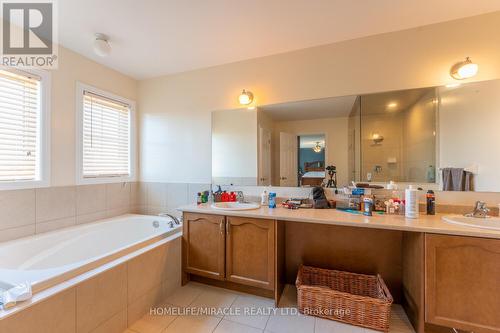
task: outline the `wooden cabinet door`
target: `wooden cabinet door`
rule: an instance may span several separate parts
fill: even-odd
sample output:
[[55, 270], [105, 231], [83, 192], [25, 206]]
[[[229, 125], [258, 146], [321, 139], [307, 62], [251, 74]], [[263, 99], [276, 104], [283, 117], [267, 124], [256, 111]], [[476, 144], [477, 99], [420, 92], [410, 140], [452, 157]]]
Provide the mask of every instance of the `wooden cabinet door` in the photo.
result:
[[224, 280], [224, 271], [225, 235], [225, 216], [188, 213], [184, 213], [183, 238], [183, 250], [184, 271], [190, 273], [215, 279]]
[[272, 290], [274, 289], [275, 235], [275, 221], [271, 220], [235, 217], [226, 217], [226, 280], [237, 283]]
[[426, 321], [433, 324], [470, 331], [477, 333], [486, 332], [500, 332], [500, 240], [427, 234], [425, 244], [426, 265], [425, 278]]

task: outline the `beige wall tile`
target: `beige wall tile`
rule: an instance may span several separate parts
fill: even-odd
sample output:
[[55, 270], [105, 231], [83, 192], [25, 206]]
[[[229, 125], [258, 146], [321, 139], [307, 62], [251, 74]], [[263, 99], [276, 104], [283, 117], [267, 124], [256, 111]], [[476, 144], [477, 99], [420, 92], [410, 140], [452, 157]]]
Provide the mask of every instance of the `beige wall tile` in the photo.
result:
[[[128, 262], [128, 303], [132, 303], [133, 301], [153, 288], [157, 288], [161, 289], [161, 285], [168, 275], [168, 260], [167, 250], [168, 244], [164, 244], [133, 259]], [[149, 272], [146, 274], [143, 272]]]
[[85, 333], [90, 332], [111, 318], [127, 306], [127, 268], [125, 263], [101, 274], [89, 280], [84, 282], [76, 287], [77, 317], [77, 333]]
[[77, 186], [76, 191], [76, 215], [82, 215], [104, 211], [106, 210], [106, 184], [96, 184], [94, 185], [89, 185]]
[[112, 210], [125, 207], [129, 207], [130, 203], [130, 183], [114, 183], [110, 184], [106, 184], [106, 210]]
[[145, 206], [147, 203], [147, 183], [137, 182], [133, 182], [135, 183], [131, 183], [130, 201], [130, 205], [133, 206]]
[[55, 220], [45, 222], [41, 222], [36, 224], [36, 232], [37, 234], [51, 231], [68, 227], [75, 226], [76, 224], [76, 218], [77, 217], [73, 216], [72, 217]]
[[36, 189], [36, 222], [42, 222], [71, 217], [76, 215], [76, 186], [69, 186], [67, 187], [56, 187]]
[[126, 309], [123, 309], [95, 329], [90, 332], [93, 333], [120, 333], [124, 332], [127, 328], [127, 313]]
[[99, 212], [82, 215], [77, 215], [76, 218], [76, 224], [81, 224], [94, 222], [101, 219], [105, 219], [107, 216], [106, 211], [101, 211], [103, 212]]
[[147, 206], [152, 207], [167, 208], [167, 188], [165, 183], [147, 183]]
[[177, 208], [188, 203], [188, 187], [187, 183], [167, 183], [166, 186], [167, 200], [166, 198], [167, 208]]
[[23, 226], [33, 224], [35, 223], [35, 190], [16, 190], [12, 191], [0, 191], [0, 230], [10, 228]]
[[36, 230], [35, 224], [31, 224], [33, 225], [28, 225], [20, 227], [6, 229], [0, 231], [0, 242], [2, 242], [16, 239], [33, 235], [35, 234]]
[[136, 298], [129, 300], [127, 311], [127, 318], [129, 327], [145, 315], [149, 313], [151, 307], [162, 303], [165, 297], [164, 296], [162, 288], [159, 286], [153, 288], [141, 295]]
[[24, 310], [12, 316], [0, 321], [0, 332], [11, 333], [72, 333], [76, 332], [75, 290], [76, 289], [72, 288], [56, 295], [42, 302]]
[[119, 208], [108, 210], [106, 212], [106, 218], [114, 217], [130, 213], [130, 207], [121, 207], [123, 208]]

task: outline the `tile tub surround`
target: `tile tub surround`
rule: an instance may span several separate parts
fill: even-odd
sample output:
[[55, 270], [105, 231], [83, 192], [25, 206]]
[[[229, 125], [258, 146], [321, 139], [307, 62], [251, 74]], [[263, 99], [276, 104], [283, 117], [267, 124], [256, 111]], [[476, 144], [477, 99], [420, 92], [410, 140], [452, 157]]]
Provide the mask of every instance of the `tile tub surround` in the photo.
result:
[[93, 222], [97, 220], [120, 215], [132, 212], [137, 203], [137, 197], [135, 193], [138, 189], [138, 183], [114, 183], [108, 184], [56, 187], [21, 190], [14, 190], [0, 191], [0, 242], [33, 235], [79, 224]]
[[[149, 313], [130, 325], [126, 333], [172, 333], [176, 332], [219, 333], [295, 333], [324, 333], [328, 332], [351, 333], [375, 333], [376, 331], [319, 318], [297, 314], [296, 295], [296, 288], [290, 284], [286, 286], [278, 308], [274, 307], [272, 300], [260, 297], [191, 282], [190, 282], [163, 300], [158, 308], [165, 312]], [[413, 333], [414, 330], [400, 305], [394, 305], [391, 315], [391, 326], [390, 333]], [[198, 314], [188, 315], [182, 315], [182, 309], [202, 309], [209, 306], [219, 312], [211, 315]], [[227, 310], [225, 315], [221, 314], [223, 310]]]
[[[159, 303], [181, 287], [181, 238], [178, 237], [160, 245], [125, 262], [120, 263], [100, 273], [67, 288], [46, 298], [31, 306], [0, 320], [0, 332], [33, 333], [122, 333], [132, 323], [138, 320], [149, 312], [149, 308]], [[144, 274], [144, 267], [153, 268], [148, 270], [148, 274]]]
[[[154, 215], [165, 212], [180, 216], [179, 207], [196, 202], [196, 196], [198, 192], [211, 189], [209, 183], [172, 183], [150, 182], [134, 182], [132, 183], [118, 183], [45, 188], [35, 189], [0, 191], [0, 242], [50, 231], [78, 224], [93, 222], [100, 219], [121, 215], [127, 213], [133, 213]], [[491, 215], [497, 215], [500, 201], [500, 193], [486, 192], [446, 192], [436, 191], [436, 212], [441, 213], [456, 213], [460, 214], [471, 210], [476, 200], [485, 200], [492, 211]], [[243, 191], [247, 199], [253, 201], [260, 201], [260, 195], [263, 190], [276, 192], [279, 198], [283, 199], [291, 197], [309, 197], [312, 188], [263, 187], [259, 186], [223, 186], [223, 190], [234, 191], [239, 190]], [[326, 189], [327, 196], [334, 197], [333, 190]], [[422, 191], [420, 198], [421, 203], [426, 202]], [[390, 194], [390, 190], [385, 193]]]

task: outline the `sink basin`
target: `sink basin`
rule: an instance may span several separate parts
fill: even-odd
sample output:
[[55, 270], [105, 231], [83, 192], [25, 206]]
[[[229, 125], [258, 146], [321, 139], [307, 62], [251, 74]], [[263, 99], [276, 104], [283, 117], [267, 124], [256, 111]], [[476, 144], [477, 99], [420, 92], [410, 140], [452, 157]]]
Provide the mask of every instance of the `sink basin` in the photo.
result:
[[455, 215], [453, 216], [443, 216], [443, 220], [448, 223], [473, 227], [479, 228], [488, 229], [500, 230], [500, 217], [494, 217], [478, 218]]
[[249, 203], [229, 202], [219, 202], [211, 204], [213, 205], [210, 206], [215, 209], [222, 210], [234, 211], [247, 210], [252, 210], [260, 208], [260, 205], [256, 203]]

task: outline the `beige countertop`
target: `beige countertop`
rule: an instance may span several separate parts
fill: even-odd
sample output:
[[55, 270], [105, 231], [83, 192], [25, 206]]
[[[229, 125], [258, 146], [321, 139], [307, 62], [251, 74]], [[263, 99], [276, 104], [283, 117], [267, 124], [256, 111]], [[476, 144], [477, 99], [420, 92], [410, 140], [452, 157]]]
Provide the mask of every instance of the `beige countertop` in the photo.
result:
[[408, 219], [403, 216], [395, 215], [375, 214], [372, 216], [368, 216], [340, 211], [335, 209], [304, 209], [292, 210], [279, 207], [274, 209], [263, 207], [254, 210], [238, 211], [219, 210], [211, 207], [210, 204], [203, 204], [199, 205], [194, 204], [180, 207], [179, 210], [185, 212], [231, 216], [236, 216], [300, 222], [369, 228], [407, 231], [466, 236], [493, 238], [500, 239], [500, 230], [494, 230], [456, 225], [445, 222], [441, 217], [451, 214], [437, 214], [433, 216], [427, 215], [421, 213], [418, 219]]

